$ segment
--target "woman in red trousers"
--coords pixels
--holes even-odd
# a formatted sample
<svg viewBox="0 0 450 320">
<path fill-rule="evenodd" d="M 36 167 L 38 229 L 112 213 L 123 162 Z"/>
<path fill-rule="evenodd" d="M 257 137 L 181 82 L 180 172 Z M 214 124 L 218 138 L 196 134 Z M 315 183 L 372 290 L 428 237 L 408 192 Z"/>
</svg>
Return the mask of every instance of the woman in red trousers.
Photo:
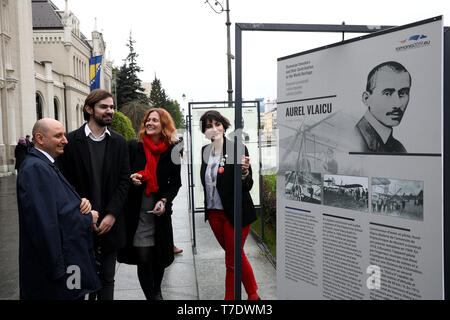
<svg viewBox="0 0 450 320">
<path fill-rule="evenodd" d="M 234 178 L 234 171 L 233 156 L 234 146 L 232 142 L 225 138 L 225 131 L 230 127 L 230 122 L 217 111 L 211 110 L 204 113 L 200 119 L 202 132 L 212 143 L 202 148 L 201 180 L 204 189 L 205 207 L 205 220 L 209 220 L 210 225 L 215 236 L 221 246 L 225 251 L 226 276 L 225 287 L 225 300 L 234 300 Z M 243 250 L 244 244 L 250 229 L 250 224 L 256 220 L 254 205 L 249 192 L 253 186 L 252 172 L 249 162 L 248 151 L 245 146 L 245 155 L 242 160 L 242 274 L 241 278 L 249 300 L 258 300 L 257 287 L 252 268 Z"/>
</svg>

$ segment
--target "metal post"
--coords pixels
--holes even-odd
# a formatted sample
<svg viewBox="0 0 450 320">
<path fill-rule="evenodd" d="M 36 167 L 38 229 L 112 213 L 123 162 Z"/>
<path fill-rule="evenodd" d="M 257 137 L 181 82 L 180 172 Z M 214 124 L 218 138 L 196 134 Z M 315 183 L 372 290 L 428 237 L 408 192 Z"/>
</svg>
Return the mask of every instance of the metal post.
<svg viewBox="0 0 450 320">
<path fill-rule="evenodd" d="M 194 181 L 193 177 L 192 175 L 191 178 L 191 183 L 189 187 L 189 188 L 192 212 L 192 226 L 193 242 L 194 254 L 196 254 L 196 238 L 195 217 L 195 213 L 194 192 L 194 188 L 195 186 L 193 181 Z M 192 124 L 191 107 L 191 103 L 189 101 L 188 107 L 189 127 L 190 157 L 190 163 L 189 165 L 191 169 L 190 168 L 191 175 L 193 174 L 193 160 L 192 139 Z"/>
<path fill-rule="evenodd" d="M 261 120 L 260 117 L 260 103 L 258 100 L 257 104 L 258 124 L 258 130 L 257 128 L 258 136 L 259 160 L 259 171 L 258 175 L 259 181 L 259 185 L 260 205 L 260 209 L 261 229 L 261 239 L 263 243 L 265 243 L 264 218 L 264 198 L 263 187 L 262 166 L 262 147 L 260 133 Z"/>
<path fill-rule="evenodd" d="M 449 110 L 450 104 L 450 90 L 448 89 L 450 84 L 450 33 L 449 28 L 445 27 L 444 30 L 444 69 L 443 71 L 444 77 L 444 100 L 443 116 L 444 124 L 444 136 L 443 135 L 444 142 L 444 158 L 443 174 L 444 188 L 444 194 L 448 194 L 450 187 L 449 171 L 450 165 L 450 159 L 449 155 L 450 145 L 450 127 L 448 124 L 450 120 L 450 114 Z M 444 245 L 444 287 L 445 299 L 450 300 L 450 220 L 450 215 L 449 202 L 444 196 Z"/>
<path fill-rule="evenodd" d="M 241 68 L 242 64 L 241 29 L 236 25 L 235 32 L 235 47 L 238 54 L 235 61 L 236 75 L 235 84 L 236 82 L 235 105 L 235 130 L 236 134 L 234 140 L 234 187 L 235 191 L 234 208 L 234 250 L 234 300 L 241 300 L 241 260 L 242 250 L 241 246 L 242 224 L 242 163 L 242 151 L 243 147 L 242 142 L 242 78 L 241 76 L 242 72 Z"/>
<path fill-rule="evenodd" d="M 231 107 L 233 106 L 233 99 L 232 80 L 232 66 L 231 61 L 232 57 L 231 52 L 230 28 L 231 25 L 230 18 L 229 1 L 227 0 L 226 4 L 227 22 L 226 21 L 227 31 L 227 54 L 228 76 L 228 106 Z"/>
</svg>

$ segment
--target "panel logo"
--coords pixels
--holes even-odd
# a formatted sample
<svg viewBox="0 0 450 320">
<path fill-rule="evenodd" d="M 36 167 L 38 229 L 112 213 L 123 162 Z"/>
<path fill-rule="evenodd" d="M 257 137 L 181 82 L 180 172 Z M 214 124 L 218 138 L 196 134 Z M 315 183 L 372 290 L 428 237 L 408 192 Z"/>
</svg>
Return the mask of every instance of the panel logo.
<svg viewBox="0 0 450 320">
<path fill-rule="evenodd" d="M 423 34 L 418 34 L 420 35 L 413 35 L 407 38 L 400 41 L 401 45 L 402 46 L 396 47 L 396 51 L 398 52 L 405 51 L 411 49 L 415 49 L 430 46 L 431 42 L 432 41 L 428 39 L 428 36 Z"/>
</svg>

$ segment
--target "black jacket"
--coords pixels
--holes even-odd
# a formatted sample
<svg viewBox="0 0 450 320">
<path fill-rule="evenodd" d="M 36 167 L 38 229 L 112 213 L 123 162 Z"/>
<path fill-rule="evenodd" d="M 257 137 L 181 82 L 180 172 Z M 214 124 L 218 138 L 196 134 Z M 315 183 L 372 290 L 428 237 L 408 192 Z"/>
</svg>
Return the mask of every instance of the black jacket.
<svg viewBox="0 0 450 320">
<path fill-rule="evenodd" d="M 125 245 L 125 228 L 123 210 L 129 186 L 130 176 L 128 151 L 126 140 L 119 134 L 109 129 L 111 136 L 106 134 L 107 143 L 106 144 L 102 176 L 102 203 L 99 212 L 99 225 L 106 214 L 113 214 L 116 220 L 113 226 L 109 232 L 103 235 L 98 237 L 99 245 L 108 251 L 119 249 Z M 60 169 L 82 198 L 92 199 L 93 190 L 91 190 L 92 184 L 92 173 L 88 143 L 85 133 L 85 125 L 67 135 L 68 143 L 64 149 L 64 154 L 58 157 Z"/>
<path fill-rule="evenodd" d="M 165 213 L 160 216 L 155 216 L 155 244 L 158 260 L 161 266 L 166 267 L 170 265 L 174 260 L 173 247 L 173 234 L 171 218 L 173 201 L 177 194 L 181 186 L 181 163 L 173 163 L 172 158 L 179 160 L 179 151 L 172 144 L 166 151 L 162 153 L 158 162 L 156 173 L 159 190 L 155 194 L 155 200 L 166 198 Z M 145 187 L 145 182 L 140 186 L 134 186 L 130 179 L 130 186 L 126 203 L 126 246 L 118 254 L 118 261 L 122 263 L 133 264 L 137 264 L 133 243 L 134 236 L 137 229 L 143 194 Z M 131 173 L 136 173 L 145 169 L 146 159 L 143 144 L 135 139 L 128 141 Z"/>
<path fill-rule="evenodd" d="M 234 144 L 229 140 L 224 138 L 223 155 L 228 155 L 223 173 L 218 173 L 216 185 L 225 213 L 229 222 L 234 226 L 234 167 L 233 160 Z M 251 166 L 250 166 L 248 175 L 242 182 L 242 226 L 247 226 L 257 219 L 253 202 L 250 193 L 253 183 Z M 211 152 L 212 144 L 202 147 L 202 163 L 200 172 L 202 184 L 204 189 L 204 196 L 205 220 L 207 220 L 206 207 L 206 198 L 205 175 L 208 162 Z M 248 156 L 248 151 L 245 146 L 245 155 Z"/>
<path fill-rule="evenodd" d="M 15 159 L 16 157 L 15 169 L 19 170 L 19 169 L 21 165 L 28 153 L 29 152 L 27 146 L 21 144 L 19 142 L 15 148 Z"/>
</svg>

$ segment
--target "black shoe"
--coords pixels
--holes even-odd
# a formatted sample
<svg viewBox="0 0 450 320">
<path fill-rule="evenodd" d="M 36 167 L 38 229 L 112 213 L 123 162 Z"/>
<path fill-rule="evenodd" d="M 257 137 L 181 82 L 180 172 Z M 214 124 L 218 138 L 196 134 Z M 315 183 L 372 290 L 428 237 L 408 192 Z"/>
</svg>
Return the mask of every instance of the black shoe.
<svg viewBox="0 0 450 320">
<path fill-rule="evenodd" d="M 162 295 L 161 291 L 159 291 L 152 295 L 152 300 L 164 300 Z"/>
</svg>

